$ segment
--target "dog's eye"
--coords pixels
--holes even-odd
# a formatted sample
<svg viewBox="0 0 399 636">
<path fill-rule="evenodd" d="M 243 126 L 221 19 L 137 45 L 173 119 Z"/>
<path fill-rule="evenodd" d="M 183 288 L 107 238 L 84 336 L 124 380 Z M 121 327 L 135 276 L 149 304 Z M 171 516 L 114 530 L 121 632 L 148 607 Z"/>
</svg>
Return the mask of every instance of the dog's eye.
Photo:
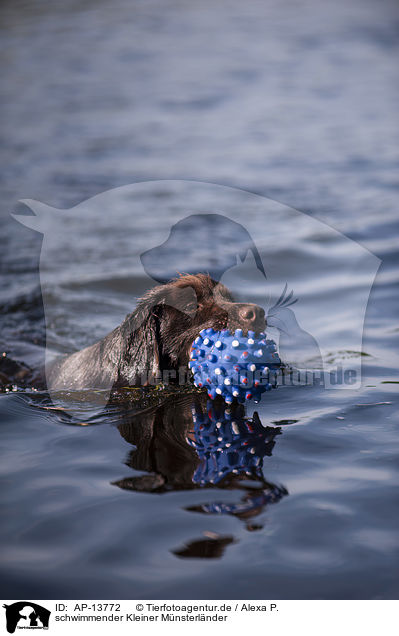
<svg viewBox="0 0 399 636">
<path fill-rule="evenodd" d="M 196 312 L 201 306 L 198 302 L 198 304 L 194 301 L 188 303 L 185 309 L 189 312 Z"/>
</svg>

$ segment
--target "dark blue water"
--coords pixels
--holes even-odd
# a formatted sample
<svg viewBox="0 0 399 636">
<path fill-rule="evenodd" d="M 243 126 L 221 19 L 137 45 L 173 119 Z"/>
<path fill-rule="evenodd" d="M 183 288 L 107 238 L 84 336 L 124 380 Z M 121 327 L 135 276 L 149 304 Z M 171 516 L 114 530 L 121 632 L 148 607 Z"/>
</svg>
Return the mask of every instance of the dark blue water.
<svg viewBox="0 0 399 636">
<path fill-rule="evenodd" d="M 396 2 L 272 2 L 244 4 L 234 0 L 219 3 L 117 2 L 111 3 L 5 2 L 0 50 L 6 75 L 2 93 L 1 258 L 1 350 L 33 366 L 43 362 L 46 333 L 39 274 L 42 237 L 9 217 L 19 199 L 35 199 L 66 209 L 108 189 L 147 180 L 200 180 L 264 194 L 271 216 L 266 218 L 256 208 L 240 217 L 265 255 L 271 293 L 275 298 L 287 280 L 297 292 L 300 321 L 317 331 L 330 365 L 352 356 L 363 361 L 361 387 L 329 391 L 316 386 L 279 387 L 258 405 L 239 417 L 238 434 L 223 420 L 220 444 L 232 468 L 246 466 L 250 474 L 241 479 L 239 470 L 223 482 L 215 478 L 213 436 L 204 441 L 195 427 L 190 396 L 111 405 L 88 425 L 52 409 L 47 394 L 18 390 L 0 394 L 2 507 L 2 595 L 6 598 L 396 598 L 398 591 L 398 398 L 397 246 L 398 240 L 398 14 Z M 120 323 L 149 284 L 136 254 L 158 243 L 178 216 L 175 185 L 146 185 L 139 198 L 136 233 L 125 234 L 132 199 L 117 195 L 118 206 L 91 207 L 90 232 L 72 214 L 41 263 L 55 311 L 47 328 L 47 346 L 54 352 L 70 352 L 93 342 Z M 264 303 L 264 282 L 244 268 L 225 283 L 242 291 L 242 298 Z M 372 265 L 368 271 L 353 245 L 328 230 L 331 225 L 382 260 L 371 293 Z M 219 211 L 213 188 L 198 190 L 197 211 Z M 195 245 L 195 258 L 205 258 L 206 245 Z M 228 417 L 217 413 L 206 426 Z M 197 464 L 207 451 L 210 465 Z M 359 316 L 367 305 L 364 328 Z"/>
</svg>

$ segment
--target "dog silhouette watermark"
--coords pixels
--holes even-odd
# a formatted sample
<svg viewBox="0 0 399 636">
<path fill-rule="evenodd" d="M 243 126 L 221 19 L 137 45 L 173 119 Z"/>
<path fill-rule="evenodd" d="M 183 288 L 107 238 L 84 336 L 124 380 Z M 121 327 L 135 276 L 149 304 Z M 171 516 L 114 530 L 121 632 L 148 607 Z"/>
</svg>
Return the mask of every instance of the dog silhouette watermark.
<svg viewBox="0 0 399 636">
<path fill-rule="evenodd" d="M 20 601 L 9 605 L 5 604 L 3 606 L 6 611 L 6 627 L 8 632 L 12 634 L 14 633 L 16 629 L 43 629 L 47 630 L 49 626 L 49 620 L 51 612 L 42 606 L 30 601 Z"/>
</svg>

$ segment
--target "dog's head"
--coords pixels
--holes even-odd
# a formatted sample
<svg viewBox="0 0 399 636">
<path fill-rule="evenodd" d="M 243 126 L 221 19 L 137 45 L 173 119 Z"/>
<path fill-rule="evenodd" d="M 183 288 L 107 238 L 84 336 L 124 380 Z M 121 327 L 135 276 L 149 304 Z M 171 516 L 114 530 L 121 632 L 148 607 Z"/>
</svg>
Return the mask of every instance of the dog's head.
<svg viewBox="0 0 399 636">
<path fill-rule="evenodd" d="M 231 293 L 225 286 L 212 280 L 208 275 L 199 274 L 195 275 L 183 275 L 171 282 L 154 288 L 144 296 L 134 315 L 143 323 L 140 328 L 143 333 L 150 328 L 152 332 L 151 342 L 157 346 L 160 369 L 172 368 L 188 363 L 191 344 L 202 329 L 211 327 L 217 330 L 225 329 L 234 330 L 240 327 L 245 334 L 248 330 L 260 333 L 266 328 L 265 311 L 256 304 L 235 302 Z"/>
</svg>

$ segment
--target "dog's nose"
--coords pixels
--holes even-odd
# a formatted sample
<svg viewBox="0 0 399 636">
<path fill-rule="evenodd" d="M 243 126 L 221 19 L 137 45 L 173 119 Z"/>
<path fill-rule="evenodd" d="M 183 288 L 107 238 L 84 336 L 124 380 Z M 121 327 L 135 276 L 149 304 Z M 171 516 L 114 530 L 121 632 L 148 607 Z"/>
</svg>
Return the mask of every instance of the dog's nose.
<svg viewBox="0 0 399 636">
<path fill-rule="evenodd" d="M 264 309 L 259 306 L 255 304 L 242 304 L 239 309 L 239 317 L 241 322 L 246 325 L 250 328 L 253 327 L 253 328 L 263 330 L 266 325 L 265 317 L 265 313 Z"/>
</svg>

